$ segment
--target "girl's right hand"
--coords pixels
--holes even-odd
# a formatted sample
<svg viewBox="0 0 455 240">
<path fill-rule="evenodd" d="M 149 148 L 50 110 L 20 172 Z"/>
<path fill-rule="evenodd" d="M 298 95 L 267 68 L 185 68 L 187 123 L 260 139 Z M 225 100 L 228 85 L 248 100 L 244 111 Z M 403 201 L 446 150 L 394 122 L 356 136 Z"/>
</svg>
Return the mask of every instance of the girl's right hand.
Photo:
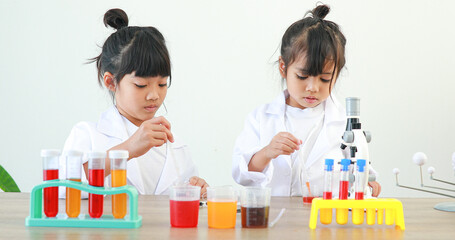
<svg viewBox="0 0 455 240">
<path fill-rule="evenodd" d="M 276 158 L 280 155 L 291 155 L 292 153 L 300 148 L 299 145 L 302 144 L 302 140 L 297 139 L 297 138 L 290 133 L 288 132 L 281 132 L 276 135 L 273 138 L 270 143 L 270 144 L 265 147 L 265 154 L 267 158 L 272 159 Z"/>
<path fill-rule="evenodd" d="M 174 142 L 174 137 L 170 130 L 171 128 L 170 124 L 164 117 L 160 116 L 160 117 L 153 118 L 145 121 L 140 125 L 138 129 L 125 143 L 128 147 L 130 158 L 135 158 L 141 156 L 147 152 L 153 147 L 157 147 L 161 146 L 169 140 L 170 142 Z"/>
</svg>

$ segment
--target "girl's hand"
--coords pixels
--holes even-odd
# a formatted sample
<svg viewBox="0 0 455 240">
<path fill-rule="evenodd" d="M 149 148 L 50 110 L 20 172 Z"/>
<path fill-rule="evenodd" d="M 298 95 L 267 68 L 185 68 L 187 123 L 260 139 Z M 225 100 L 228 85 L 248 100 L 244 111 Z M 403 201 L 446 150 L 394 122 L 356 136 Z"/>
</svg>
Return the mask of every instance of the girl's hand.
<svg viewBox="0 0 455 240">
<path fill-rule="evenodd" d="M 302 144 L 302 140 L 300 140 L 293 136 L 291 133 L 287 132 L 281 132 L 274 136 L 269 145 L 265 147 L 265 156 L 270 159 L 274 159 L 280 155 L 289 155 L 293 153 L 295 151 L 299 149 L 299 145 Z"/>
<path fill-rule="evenodd" d="M 374 197 L 378 197 L 379 193 L 380 195 L 381 190 L 381 186 L 378 182 L 374 181 L 372 182 L 368 182 L 368 184 L 372 189 L 372 196 Z"/>
<path fill-rule="evenodd" d="M 189 181 L 190 185 L 194 186 L 198 186 L 201 187 L 200 197 L 202 198 L 205 194 L 207 190 L 208 185 L 205 180 L 196 176 L 194 176 L 189 179 Z"/>
<path fill-rule="evenodd" d="M 147 152 L 153 147 L 157 147 L 161 146 L 169 140 L 170 142 L 174 142 L 173 135 L 170 130 L 171 128 L 170 124 L 164 117 L 160 116 L 160 117 L 153 118 L 145 121 L 140 125 L 138 129 L 125 143 L 128 147 L 127 151 L 128 150 L 130 154 L 130 158 L 135 158 L 141 156 Z"/>
</svg>

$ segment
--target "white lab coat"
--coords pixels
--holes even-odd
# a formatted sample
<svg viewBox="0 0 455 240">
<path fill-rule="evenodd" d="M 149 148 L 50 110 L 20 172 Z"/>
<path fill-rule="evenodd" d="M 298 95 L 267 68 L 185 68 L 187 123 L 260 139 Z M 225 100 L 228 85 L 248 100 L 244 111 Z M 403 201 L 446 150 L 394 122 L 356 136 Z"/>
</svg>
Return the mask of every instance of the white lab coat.
<svg viewBox="0 0 455 240">
<path fill-rule="evenodd" d="M 81 122 L 75 125 L 65 143 L 63 150 L 77 150 L 87 152 L 94 150 L 99 151 L 106 151 L 128 139 L 128 133 L 122 117 L 115 106 L 102 113 L 101 117 L 97 123 L 91 122 Z M 167 142 L 166 151 L 166 157 L 163 169 L 157 185 L 155 189 L 155 195 L 161 195 L 168 194 L 169 187 L 177 183 L 198 175 L 196 167 L 192 161 L 190 155 L 187 145 L 183 143 L 176 137 L 174 143 Z M 136 159 L 148 157 L 144 155 L 140 157 L 131 159 L 127 162 L 127 184 L 136 187 L 139 194 L 144 194 L 144 187 L 140 169 Z M 66 163 L 63 155 L 60 161 L 60 179 L 66 179 Z M 65 197 L 65 188 L 59 188 L 60 197 Z M 105 186 L 110 186 L 110 175 L 105 178 Z M 82 181 L 87 182 L 85 173 L 82 169 Z M 89 161 L 84 154 L 83 162 Z M 87 193 L 83 193 L 83 197 L 87 197 Z"/>
<path fill-rule="evenodd" d="M 240 184 L 246 186 L 264 186 L 271 187 L 273 196 L 302 196 L 302 184 L 297 172 L 300 167 L 300 161 L 296 160 L 292 163 L 291 156 L 287 155 L 281 155 L 271 161 L 267 167 L 261 172 L 248 171 L 248 164 L 254 154 L 270 143 L 273 137 L 280 132 L 287 132 L 285 121 L 285 100 L 288 95 L 287 89 L 272 102 L 259 107 L 249 114 L 246 120 L 244 129 L 236 141 L 233 156 L 232 175 L 235 181 Z M 333 192 L 334 196 L 338 195 L 339 166 L 338 162 L 346 156 L 340 148 L 341 143 L 341 139 L 346 127 L 346 117 L 344 108 L 338 102 L 335 97 L 330 97 L 323 103 L 325 113 L 322 128 L 313 146 L 303 167 L 307 174 L 307 181 L 315 185 L 322 194 L 324 181 L 324 164 L 326 158 L 331 158 L 335 160 L 333 180 Z"/>
</svg>

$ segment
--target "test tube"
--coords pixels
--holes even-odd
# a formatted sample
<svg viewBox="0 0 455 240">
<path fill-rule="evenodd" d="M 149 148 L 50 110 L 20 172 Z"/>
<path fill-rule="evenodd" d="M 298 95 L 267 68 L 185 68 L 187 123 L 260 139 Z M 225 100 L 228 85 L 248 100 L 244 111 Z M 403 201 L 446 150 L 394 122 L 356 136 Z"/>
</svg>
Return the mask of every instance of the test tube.
<svg viewBox="0 0 455 240">
<path fill-rule="evenodd" d="M 325 169 L 324 186 L 323 199 L 326 200 L 331 200 L 332 198 L 332 184 L 333 168 L 334 160 L 332 159 L 325 159 Z M 320 222 L 323 224 L 330 224 L 332 220 L 332 210 L 331 208 L 329 209 L 321 209 L 320 212 Z"/>
<path fill-rule="evenodd" d="M 124 150 L 113 150 L 109 152 L 109 157 L 111 160 L 111 187 L 120 187 L 126 185 L 127 181 L 127 171 L 126 173 L 127 161 L 129 155 L 128 151 Z M 112 211 L 114 218 L 124 218 L 126 214 L 127 208 L 127 197 L 125 192 L 121 194 L 117 194 L 112 196 Z"/>
<path fill-rule="evenodd" d="M 362 200 L 364 199 L 365 179 L 365 170 L 366 160 L 362 159 L 358 159 L 356 163 L 355 180 L 355 199 L 358 200 Z M 364 209 L 354 208 L 352 210 L 352 219 L 353 223 L 358 225 L 363 223 L 364 217 Z"/>
<path fill-rule="evenodd" d="M 81 182 L 82 153 L 82 152 L 74 150 L 65 151 L 66 159 L 66 172 L 67 176 L 66 179 L 72 181 Z M 73 218 L 78 217 L 80 213 L 81 197 L 81 191 L 73 188 L 67 187 L 66 190 L 66 212 L 69 218 Z"/>
<path fill-rule="evenodd" d="M 58 174 L 59 166 L 59 161 L 60 151 L 53 149 L 44 149 L 40 151 L 43 164 L 43 181 L 58 179 L 59 172 Z M 44 212 L 47 217 L 55 217 L 58 213 L 58 187 L 49 187 L 44 189 L 43 201 L 44 203 Z"/>
<path fill-rule="evenodd" d="M 341 162 L 340 184 L 339 187 L 339 200 L 347 200 L 348 196 L 349 178 L 349 167 L 351 163 L 350 159 L 342 159 Z M 348 209 L 346 208 L 337 208 L 336 213 L 336 219 L 338 224 L 346 224 L 348 220 Z"/>
<path fill-rule="evenodd" d="M 106 152 L 100 151 L 93 151 L 88 153 L 89 185 L 97 187 L 104 187 L 105 171 L 105 164 Z M 103 204 L 104 202 L 103 195 L 89 193 L 89 213 L 90 217 L 95 218 L 100 218 L 103 213 Z"/>
</svg>

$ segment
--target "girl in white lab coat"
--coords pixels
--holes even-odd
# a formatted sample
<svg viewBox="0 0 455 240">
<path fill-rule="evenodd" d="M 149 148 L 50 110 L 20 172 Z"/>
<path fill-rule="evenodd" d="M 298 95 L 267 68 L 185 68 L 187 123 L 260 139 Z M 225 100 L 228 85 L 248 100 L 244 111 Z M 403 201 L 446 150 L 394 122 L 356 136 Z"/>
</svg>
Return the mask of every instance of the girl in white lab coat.
<svg viewBox="0 0 455 240">
<path fill-rule="evenodd" d="M 204 180 L 198 177 L 196 167 L 192 161 L 187 146 L 174 136 L 171 130 L 171 124 L 162 116 L 156 118 L 155 114 L 162 105 L 167 93 L 167 89 L 171 84 L 171 65 L 169 55 L 163 35 L 154 27 L 129 27 L 127 14 L 122 9 L 110 9 L 104 16 L 104 24 L 117 30 L 110 36 L 103 45 L 101 54 L 93 59 L 97 66 L 99 83 L 107 88 L 111 94 L 115 103 L 111 108 L 104 112 L 98 122 L 80 122 L 74 127 L 65 143 L 64 150 L 72 149 L 86 152 L 96 150 L 106 151 L 115 150 L 128 150 L 129 156 L 127 167 L 127 181 L 129 185 L 135 186 L 140 194 L 167 194 L 170 186 L 187 181 L 192 185 L 201 186 L 201 195 L 206 191 L 207 184 Z M 105 186 L 109 186 L 110 162 L 107 158 L 105 164 Z M 83 174 L 82 179 L 86 181 L 88 169 L 87 158 L 83 158 Z M 61 165 L 61 178 L 65 178 L 65 162 L 62 158 Z M 59 195 L 64 196 L 64 188 L 62 188 Z"/>
<path fill-rule="evenodd" d="M 341 138 L 345 130 L 346 124 L 345 110 L 330 93 L 345 62 L 344 52 L 346 40 L 336 23 L 324 19 L 330 9 L 325 5 L 320 5 L 311 11 L 308 16 L 292 24 L 286 31 L 282 38 L 281 55 L 278 60 L 280 73 L 288 88 L 272 102 L 261 106 L 248 115 L 244 129 L 236 141 L 234 150 L 232 174 L 235 181 L 243 186 L 267 186 L 272 188 L 272 196 L 297 196 L 302 195 L 302 182 L 309 182 L 321 191 L 323 187 L 324 169 L 324 158 L 330 158 L 338 160 L 345 158 L 343 152 L 340 148 Z M 370 182 L 373 192 L 372 196 L 378 196 L 381 186 L 376 182 Z M 334 184 L 334 195 L 339 190 Z M 370 168 L 370 174 L 375 175 L 374 170 Z"/>
</svg>

